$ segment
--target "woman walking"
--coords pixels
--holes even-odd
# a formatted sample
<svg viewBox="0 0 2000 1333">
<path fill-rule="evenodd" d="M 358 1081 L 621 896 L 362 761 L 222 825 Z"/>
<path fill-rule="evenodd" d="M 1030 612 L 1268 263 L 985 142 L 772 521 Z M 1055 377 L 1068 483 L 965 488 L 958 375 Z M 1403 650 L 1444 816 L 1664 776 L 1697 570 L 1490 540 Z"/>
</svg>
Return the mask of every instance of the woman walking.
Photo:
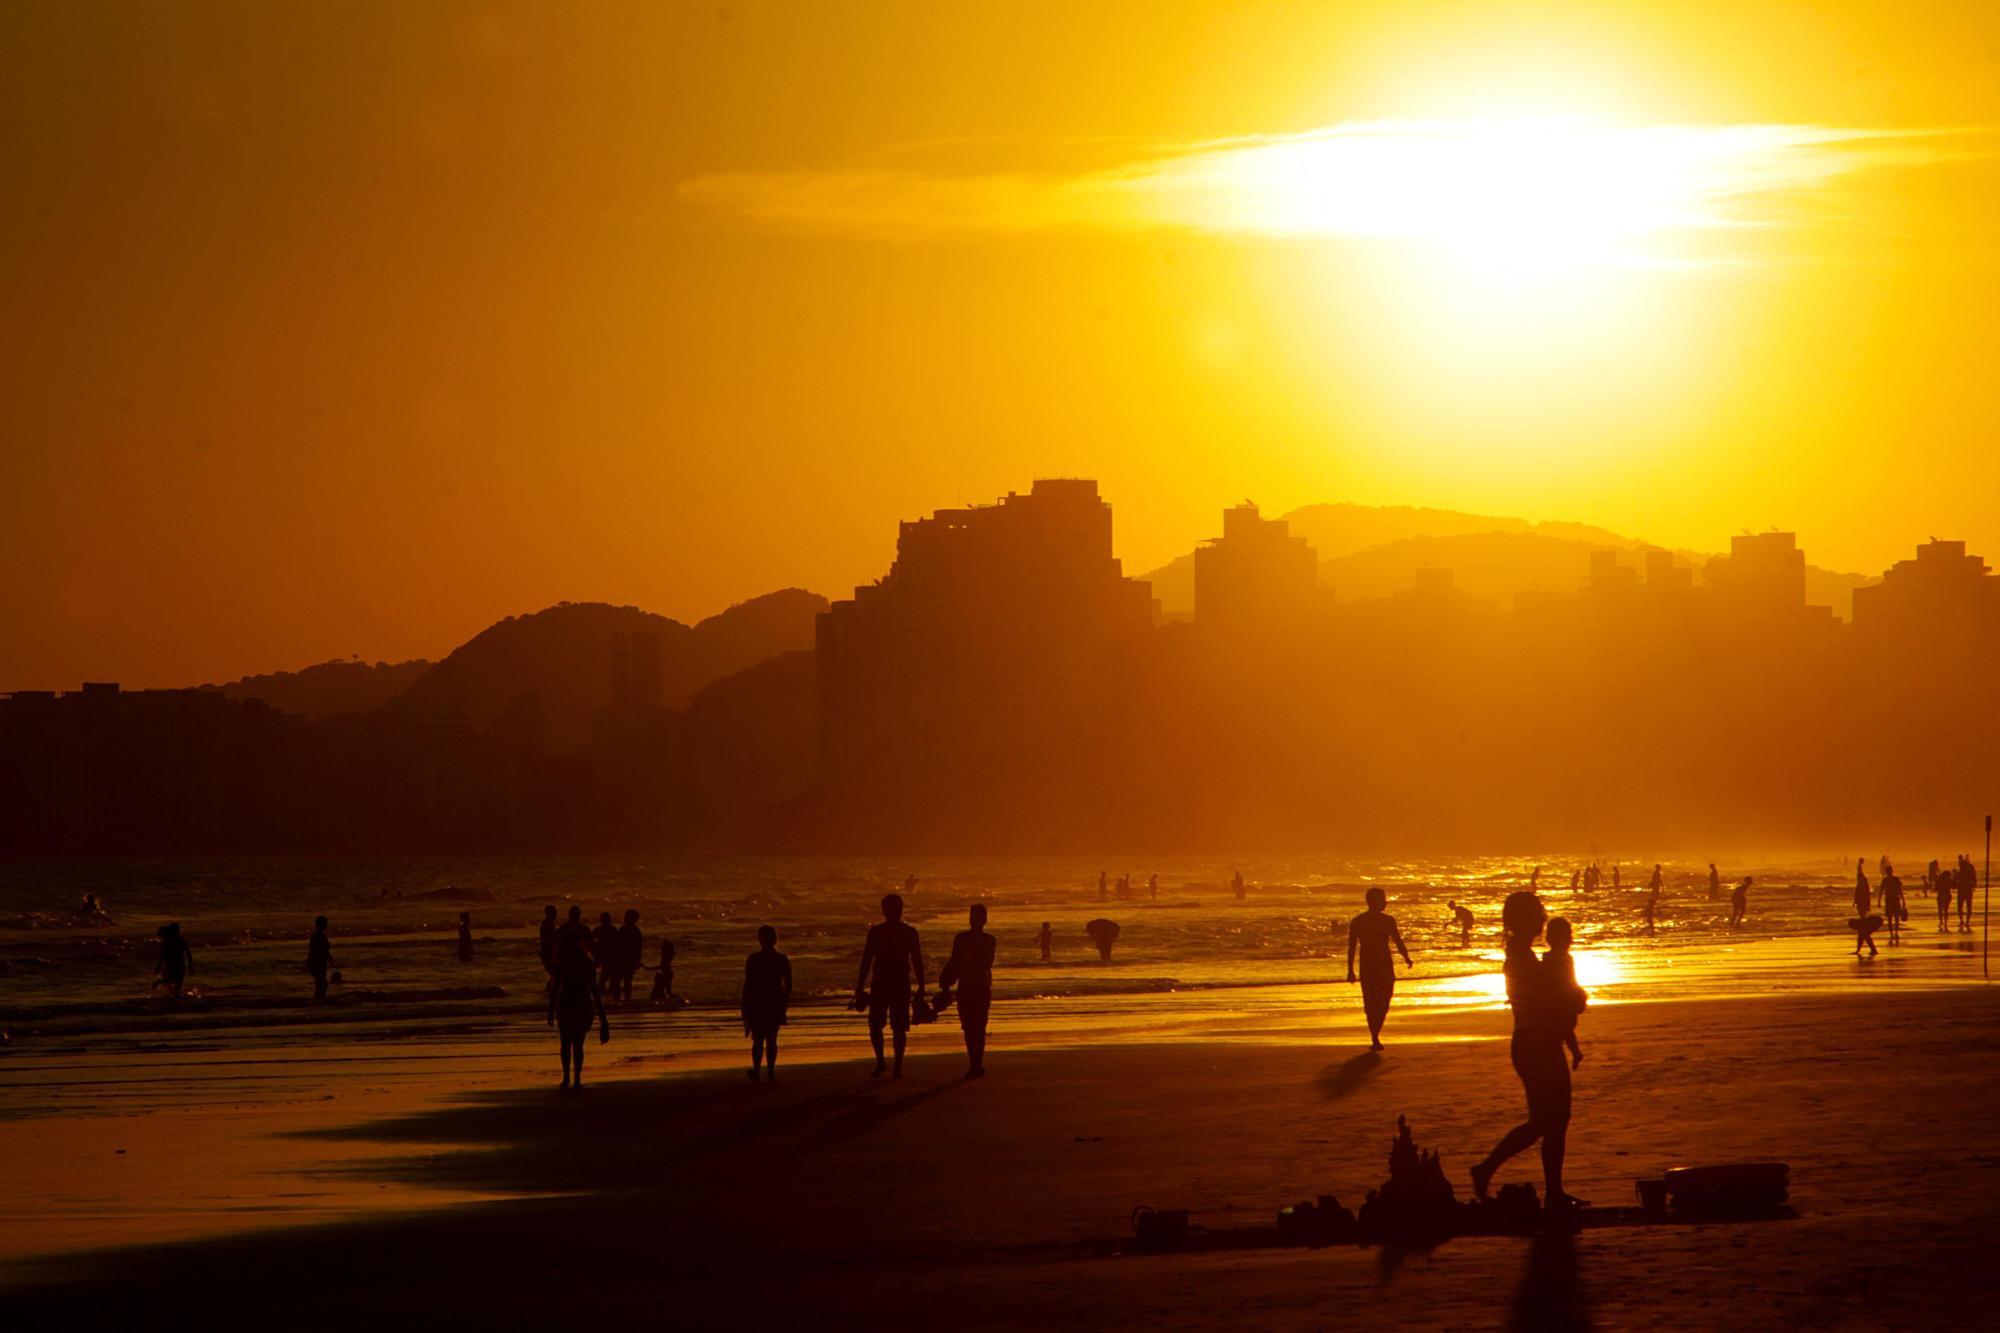
<svg viewBox="0 0 2000 1333">
<path fill-rule="evenodd" d="M 792 972 L 788 957 L 776 950 L 777 933 L 771 925 L 762 925 L 758 931 L 759 950 L 747 956 L 741 1005 L 745 1031 L 752 1039 L 752 1064 L 747 1076 L 754 1082 L 768 1059 L 767 1081 L 775 1082 L 778 1051 L 778 1030 L 786 1021 L 786 1013 L 792 989 Z"/>
<path fill-rule="evenodd" d="M 563 933 L 558 943 L 548 1011 L 548 1024 L 558 1029 L 563 1076 L 561 1090 L 583 1090 L 584 1043 L 594 1015 L 600 1028 L 600 1043 L 608 1042 L 609 1031 L 596 970 L 577 933 Z"/>
<path fill-rule="evenodd" d="M 1549 916 L 1535 893 L 1515 892 L 1504 901 L 1502 917 L 1506 956 L 1503 971 L 1514 1023 L 1510 1052 L 1512 1063 L 1525 1091 L 1529 1117 L 1508 1132 L 1471 1173 L 1476 1196 L 1486 1197 L 1492 1175 L 1509 1159 L 1540 1140 L 1544 1173 L 1546 1209 L 1553 1213 L 1570 1203 L 1563 1187 L 1563 1170 L 1572 1094 L 1570 1068 L 1564 1052 L 1564 1034 L 1571 1001 L 1533 950 Z"/>
</svg>

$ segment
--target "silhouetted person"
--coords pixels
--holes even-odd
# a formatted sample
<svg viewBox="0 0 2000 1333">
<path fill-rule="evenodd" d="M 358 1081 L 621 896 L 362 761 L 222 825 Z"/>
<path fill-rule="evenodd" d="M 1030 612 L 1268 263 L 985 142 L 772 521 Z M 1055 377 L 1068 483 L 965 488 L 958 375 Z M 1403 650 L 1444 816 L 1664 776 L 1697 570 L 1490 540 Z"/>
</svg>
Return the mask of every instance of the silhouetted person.
<svg viewBox="0 0 2000 1333">
<path fill-rule="evenodd" d="M 599 1027 L 600 1043 L 609 1042 L 609 1030 L 595 965 L 584 945 L 584 935 L 579 931 L 564 933 L 558 943 L 554 981 L 549 993 L 548 1024 L 558 1029 L 563 1076 L 560 1088 L 582 1090 L 586 1039 L 594 1017 Z"/>
<path fill-rule="evenodd" d="M 1364 1014 L 1369 1028 L 1372 1050 L 1381 1051 L 1380 1033 L 1393 996 L 1395 978 L 1391 944 L 1401 954 L 1406 968 L 1413 965 L 1394 918 L 1386 913 L 1386 893 L 1379 887 L 1370 887 L 1365 894 L 1366 909 L 1351 920 L 1348 928 L 1346 981 L 1356 982 L 1356 962 L 1359 957 Z"/>
<path fill-rule="evenodd" d="M 1106 872 L 1101 870 L 1098 879 L 1098 900 L 1103 903 L 1108 897 L 1108 880 Z"/>
<path fill-rule="evenodd" d="M 1884 875 L 1879 887 L 1881 907 L 1881 914 L 1888 929 L 1889 942 L 1892 946 L 1900 944 L 1900 925 L 1908 917 L 1902 881 L 1892 871 Z"/>
<path fill-rule="evenodd" d="M 1572 1070 L 1580 1066 L 1582 1055 L 1576 1033 L 1576 1022 L 1587 1002 L 1584 991 L 1576 984 L 1574 959 L 1572 955 L 1573 931 L 1571 924 L 1566 918 L 1559 917 L 1549 920 L 1547 927 L 1548 948 L 1542 957 L 1542 964 L 1549 974 L 1548 981 L 1558 994 L 1568 997 L 1568 1018 L 1563 1027 L 1563 1042 L 1570 1054 Z"/>
<path fill-rule="evenodd" d="M 474 961 L 473 941 L 469 911 L 462 911 L 459 918 L 458 931 L 458 960 L 463 963 L 470 963 Z"/>
<path fill-rule="evenodd" d="M 1149 876 L 1148 885 L 1149 898 L 1156 901 L 1158 897 L 1158 875 L 1155 873 Z"/>
<path fill-rule="evenodd" d="M 1854 903 L 1857 918 L 1864 918 L 1871 913 L 1871 892 L 1869 882 L 1864 870 L 1865 860 L 1857 857 L 1856 868 L 1856 881 L 1854 895 Z"/>
<path fill-rule="evenodd" d="M 1883 876 L 1889 875 L 1892 871 L 1891 863 L 1885 852 L 1878 859 L 1878 873 Z"/>
<path fill-rule="evenodd" d="M 160 952 L 156 967 L 155 986 L 166 985 L 171 999 L 181 999 L 187 976 L 193 971 L 191 948 L 183 936 L 179 922 L 169 922 L 158 928 L 157 935 L 160 941 Z"/>
<path fill-rule="evenodd" d="M 671 939 L 663 934 L 660 941 L 659 961 L 650 998 L 651 1002 L 656 1004 L 668 1002 L 673 998 L 674 970 L 676 951 Z"/>
<path fill-rule="evenodd" d="M 1108 963 L 1111 959 L 1112 949 L 1120 934 L 1120 928 L 1117 922 L 1102 918 L 1096 918 L 1086 923 L 1085 931 L 1099 949 L 1101 961 Z"/>
<path fill-rule="evenodd" d="M 983 1061 L 993 985 L 992 974 L 997 940 L 984 930 L 988 914 L 984 904 L 973 904 L 969 910 L 969 929 L 954 936 L 950 957 L 939 975 L 940 988 L 956 987 L 956 1003 L 969 1062 L 967 1077 L 976 1078 L 984 1075 Z"/>
<path fill-rule="evenodd" d="M 1718 900 L 1721 896 L 1720 877 L 1715 863 L 1709 863 L 1709 876 L 1708 883 L 1710 900 Z"/>
<path fill-rule="evenodd" d="M 1951 928 L 1953 905 L 1957 874 L 1956 870 L 1947 873 L 1941 870 L 1934 889 L 1938 926 L 1939 932 L 1949 932 Z"/>
<path fill-rule="evenodd" d="M 314 1001 L 326 999 L 332 962 L 327 932 L 328 920 L 324 915 L 315 917 L 314 928 L 309 940 L 306 968 L 314 983 Z"/>
<path fill-rule="evenodd" d="M 599 923 L 590 933 L 590 952 L 599 970 L 601 987 L 611 990 L 615 997 L 615 980 L 618 963 L 617 928 L 609 911 L 600 912 Z"/>
<path fill-rule="evenodd" d="M 918 996 L 925 992 L 924 968 L 918 935 L 914 928 L 903 922 L 904 899 L 893 892 L 881 899 L 883 921 L 869 927 L 856 987 L 856 1002 L 867 992 L 870 1040 L 876 1057 L 874 1077 L 885 1072 L 883 1029 L 890 1026 L 893 1035 L 894 1077 L 900 1078 L 910 1022 L 911 983 L 913 978 Z"/>
<path fill-rule="evenodd" d="M 1121 875 L 1116 882 L 1115 895 L 1119 901 L 1127 901 L 1131 899 L 1132 893 L 1129 873 Z"/>
<path fill-rule="evenodd" d="M 1656 929 L 1656 913 L 1661 894 L 1661 876 L 1658 868 L 1656 867 L 1644 904 L 1643 909 L 1646 932 L 1651 933 Z M 1553 945 L 1553 936 L 1550 941 Z"/>
<path fill-rule="evenodd" d="M 1532 869 L 1530 879 L 1530 890 L 1534 891 L 1538 890 L 1538 885 L 1539 875 L 1541 867 L 1538 865 Z"/>
<path fill-rule="evenodd" d="M 540 960 L 546 972 L 552 977 L 554 972 L 557 939 L 559 931 L 557 906 L 548 905 L 539 929 L 538 950 Z"/>
<path fill-rule="evenodd" d="M 1036 937 L 1042 961 L 1049 961 L 1052 956 L 1052 930 L 1049 922 L 1044 920 Z"/>
<path fill-rule="evenodd" d="M 1872 910 L 1873 902 L 1870 886 L 1863 870 L 1863 862 L 1858 859 L 1853 900 L 1855 915 L 1853 919 L 1856 941 L 1853 952 L 1857 957 L 1865 944 L 1871 957 L 1879 952 L 1873 941 L 1874 927 Z"/>
<path fill-rule="evenodd" d="M 741 1004 L 745 1031 L 752 1041 L 752 1064 L 748 1076 L 752 1082 L 758 1079 L 760 1066 L 767 1066 L 767 1080 L 775 1082 L 779 1029 L 784 1024 L 793 986 L 792 970 L 788 957 L 776 950 L 777 934 L 775 928 L 767 924 L 760 927 L 757 933 L 760 948 L 747 956 Z"/>
<path fill-rule="evenodd" d="M 1573 869 L 1569 887 L 1572 894 L 1576 893 L 1579 889 L 1581 884 L 1582 872 L 1581 868 Z"/>
<path fill-rule="evenodd" d="M 1244 899 L 1246 894 L 1245 882 L 1238 867 L 1233 870 L 1232 887 L 1234 895 L 1239 901 Z"/>
<path fill-rule="evenodd" d="M 1562 1037 L 1570 997 L 1562 993 L 1557 978 L 1534 953 L 1532 945 L 1542 932 L 1548 916 L 1536 895 L 1520 890 L 1504 900 L 1502 916 L 1506 958 L 1503 970 L 1514 1023 L 1510 1051 L 1512 1063 L 1526 1094 L 1529 1118 L 1509 1131 L 1471 1172 L 1475 1195 L 1485 1198 L 1493 1175 L 1503 1163 L 1539 1140 L 1542 1146 L 1546 1207 L 1555 1212 L 1569 1203 L 1563 1185 L 1566 1137 L 1571 1111 L 1571 1076 Z"/>
<path fill-rule="evenodd" d="M 1741 925 L 1747 913 L 1748 892 L 1753 882 L 1752 876 L 1745 876 L 1733 889 L 1731 901 L 1732 905 L 1731 916 L 1728 924 L 1733 928 Z"/>
<path fill-rule="evenodd" d="M 1447 903 L 1454 920 L 1461 933 L 1461 946 L 1469 946 L 1475 916 L 1470 909 L 1454 900 Z"/>
<path fill-rule="evenodd" d="M 591 945 L 591 937 L 588 929 L 583 921 L 581 907 L 573 904 L 568 910 L 566 918 L 559 931 L 558 947 L 561 935 L 573 935 L 588 955 Z"/>
<path fill-rule="evenodd" d="M 919 880 L 914 874 L 909 874 L 902 884 L 902 892 L 905 897 L 914 896 Z"/>
<path fill-rule="evenodd" d="M 1960 931 L 1971 932 L 1974 897 L 1978 884 L 1978 871 L 1969 858 L 1961 853 L 1956 896 Z"/>
<path fill-rule="evenodd" d="M 1926 869 L 1924 890 L 1927 896 L 1934 896 L 1940 876 L 1940 863 L 1935 857 L 1928 862 Z"/>
<path fill-rule="evenodd" d="M 1622 888 L 1621 877 L 1621 869 L 1619 865 L 1614 863 L 1612 870 L 1612 883 L 1614 890 Z"/>
<path fill-rule="evenodd" d="M 639 926 L 640 914 L 635 910 L 627 909 L 623 923 L 617 933 L 616 964 L 616 987 L 619 998 L 629 1003 L 632 997 L 633 981 L 643 962 L 643 935 Z"/>
</svg>

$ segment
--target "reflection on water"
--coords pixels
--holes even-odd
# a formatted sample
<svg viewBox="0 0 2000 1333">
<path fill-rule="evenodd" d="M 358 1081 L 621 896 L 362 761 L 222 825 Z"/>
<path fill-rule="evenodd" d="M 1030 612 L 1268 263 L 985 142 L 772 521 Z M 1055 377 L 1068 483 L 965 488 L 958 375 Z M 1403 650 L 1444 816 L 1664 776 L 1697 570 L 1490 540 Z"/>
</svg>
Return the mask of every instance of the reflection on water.
<svg viewBox="0 0 2000 1333">
<path fill-rule="evenodd" d="M 640 912 L 652 962 L 663 927 L 677 943 L 676 989 L 693 1003 L 682 1011 L 615 1014 L 611 1067 L 642 1071 L 741 1058 L 736 996 L 756 926 L 770 921 L 793 960 L 800 995 L 784 1040 L 789 1060 L 855 1053 L 862 1020 L 842 1007 L 878 896 L 917 874 L 910 910 L 937 967 L 969 901 L 987 902 L 1000 943 L 995 1043 L 1061 1045 L 1134 1040 L 1297 1041 L 1303 1032 L 1339 1040 L 1359 1030 L 1359 992 L 1344 982 L 1345 924 L 1372 883 L 1386 888 L 1417 967 L 1398 971 L 1397 1007 L 1403 1013 L 1490 1012 L 1502 1003 L 1499 902 L 1526 882 L 1528 865 L 1500 860 L 1383 866 L 1328 859 L 1243 864 L 1250 893 L 1234 899 L 1228 863 L 1169 858 L 1104 864 L 1018 859 L 916 862 L 734 860 L 656 865 L 607 860 L 0 867 L 0 1025 L 14 1034 L 0 1110 L 162 1097 L 159 1063 L 171 1063 L 176 1083 L 210 1080 L 246 1095 L 293 1082 L 306 1061 L 394 1059 L 413 1071 L 452 1061 L 454 1078 L 514 1076 L 545 1061 L 535 929 L 543 903 Z M 1936 933 L 1920 895 L 1902 946 L 1857 963 L 1845 932 L 1852 861 L 1731 869 L 1758 876 L 1745 929 L 1727 928 L 1728 902 L 1707 897 L 1706 864 L 1670 866 L 1657 932 L 1644 930 L 1641 888 L 1578 893 L 1544 875 L 1543 900 L 1576 927 L 1576 975 L 1597 1005 L 1660 999 L 1962 983 L 1980 976 L 1969 936 Z M 201 1003 L 170 1011 L 150 995 L 154 925 L 179 919 L 194 946 Z M 304 941 L 315 912 L 329 914 L 343 983 L 324 1009 L 305 1005 Z M 1159 899 L 1099 902 L 1098 869 L 1161 878 Z M 1124 927 L 1112 963 L 1100 964 L 1081 927 L 1100 914 Z M 80 924 L 67 915 L 86 889 L 106 900 L 116 924 Z M 453 929 L 459 910 L 472 912 L 478 961 L 456 963 Z M 1464 946 L 1446 908 L 1455 899 L 1475 912 L 1474 939 Z M 958 1035 L 951 1023 L 917 1033 L 916 1050 L 949 1048 Z M 1055 958 L 1042 963 L 1031 939 L 1044 919 L 1056 934 Z M 1447 1023 L 1424 1026 L 1426 1040 L 1465 1034 Z"/>
</svg>

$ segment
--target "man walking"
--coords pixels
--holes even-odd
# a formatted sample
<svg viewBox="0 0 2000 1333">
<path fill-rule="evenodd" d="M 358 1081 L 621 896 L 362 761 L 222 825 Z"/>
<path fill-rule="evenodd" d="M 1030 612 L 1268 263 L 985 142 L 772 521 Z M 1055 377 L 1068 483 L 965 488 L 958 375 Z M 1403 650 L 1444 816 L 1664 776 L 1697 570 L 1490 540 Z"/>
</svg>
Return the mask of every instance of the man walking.
<svg viewBox="0 0 2000 1333">
<path fill-rule="evenodd" d="M 902 921 L 904 899 L 893 892 L 880 901 L 884 920 L 869 927 L 855 992 L 857 1008 L 865 991 L 868 997 L 869 1033 L 876 1060 L 873 1076 L 879 1077 L 888 1068 L 884 1056 L 884 1026 L 890 1027 L 893 1035 L 894 1078 L 901 1078 L 910 1020 L 911 984 L 913 976 L 917 995 L 924 995 L 924 969 L 919 938 L 915 929 Z"/>
</svg>

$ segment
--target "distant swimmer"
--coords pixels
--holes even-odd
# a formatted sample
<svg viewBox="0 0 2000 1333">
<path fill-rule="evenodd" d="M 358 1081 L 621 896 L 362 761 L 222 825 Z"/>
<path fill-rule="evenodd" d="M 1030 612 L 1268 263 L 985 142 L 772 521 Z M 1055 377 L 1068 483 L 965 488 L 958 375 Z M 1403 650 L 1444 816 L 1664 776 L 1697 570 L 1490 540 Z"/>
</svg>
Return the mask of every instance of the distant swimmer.
<svg viewBox="0 0 2000 1333">
<path fill-rule="evenodd" d="M 1741 925 L 1747 912 L 1748 892 L 1753 882 L 1752 876 L 1745 876 L 1733 891 L 1731 900 L 1732 908 L 1729 924 L 1732 928 Z"/>
<path fill-rule="evenodd" d="M 328 933 L 328 920 L 324 915 L 315 917 L 314 928 L 309 940 L 306 969 L 314 982 L 314 1001 L 326 999 L 332 962 Z"/>
<path fill-rule="evenodd" d="M 546 972 L 552 977 L 554 972 L 556 947 L 559 930 L 557 906 L 548 905 L 539 929 L 538 950 L 540 961 Z"/>
<path fill-rule="evenodd" d="M 1238 867 L 1234 871 L 1232 879 L 1232 890 L 1237 900 L 1244 900 L 1246 893 L 1245 882 Z"/>
<path fill-rule="evenodd" d="M 1158 896 L 1158 875 L 1156 873 L 1149 875 L 1148 886 L 1149 897 L 1153 900 L 1157 900 Z"/>
<path fill-rule="evenodd" d="M 594 1017 L 599 1028 L 600 1045 L 609 1041 L 609 1029 L 596 968 L 584 945 L 584 935 L 580 932 L 564 933 L 558 944 L 554 980 L 549 997 L 547 1024 L 558 1029 L 562 1072 L 561 1090 L 582 1090 L 586 1038 Z"/>
<path fill-rule="evenodd" d="M 457 957 L 461 963 L 470 963 L 474 961 L 473 941 L 469 911 L 462 911 L 459 916 Z"/>
<path fill-rule="evenodd" d="M 1882 914 L 1888 927 L 1889 942 L 1892 946 L 1900 944 L 1900 926 L 1908 920 L 1908 912 L 1903 883 L 1893 872 L 1893 868 L 1883 878 L 1879 887 Z"/>
<path fill-rule="evenodd" d="M 1052 930 L 1049 922 L 1044 920 L 1037 935 L 1036 940 L 1042 961 L 1049 961 L 1052 956 Z"/>
<path fill-rule="evenodd" d="M 1087 934 L 1097 946 L 1100 952 L 1101 961 L 1108 963 L 1111 959 L 1113 946 L 1121 933 L 1118 923 L 1104 918 L 1096 918 L 1086 923 L 1085 929 Z"/>
<path fill-rule="evenodd" d="M 966 1077 L 977 1078 L 984 1076 L 983 1062 L 993 990 L 993 969 L 997 940 L 985 930 L 988 913 L 984 904 L 974 903 L 969 910 L 969 929 L 954 936 L 951 953 L 939 976 L 940 989 L 955 988 L 956 1002 L 969 1063 Z"/>
<path fill-rule="evenodd" d="M 1720 876 L 1715 863 L 1709 863 L 1708 891 L 1710 900 L 1718 900 L 1721 896 Z"/>
<path fill-rule="evenodd" d="M 675 999 L 674 984 L 674 967 L 676 951 L 673 941 L 663 933 L 660 943 L 659 960 L 650 999 L 653 1004 L 667 1003 Z"/>
<path fill-rule="evenodd" d="M 193 972 L 191 948 L 182 934 L 179 922 L 169 922 L 158 928 L 157 935 L 160 941 L 160 952 L 156 967 L 155 987 L 166 985 L 171 999 L 182 998 L 186 978 Z"/>
<path fill-rule="evenodd" d="M 855 993 L 856 1006 L 866 997 L 870 1040 L 876 1059 L 873 1075 L 878 1077 L 888 1069 L 884 1051 L 884 1027 L 892 1029 L 895 1077 L 900 1079 L 910 1023 L 912 978 L 917 996 L 922 997 L 926 989 L 921 946 L 917 931 L 902 920 L 905 904 L 901 896 L 891 893 L 881 900 L 882 921 L 868 928 Z"/>
<path fill-rule="evenodd" d="M 1454 921 L 1461 933 L 1461 946 L 1469 946 L 1474 920 L 1474 916 L 1470 909 L 1455 901 L 1447 903 Z"/>
<path fill-rule="evenodd" d="M 747 1077 L 754 1082 L 758 1080 L 760 1067 L 767 1068 L 766 1080 L 775 1083 L 779 1028 L 784 1025 L 793 988 L 792 970 L 788 957 L 776 949 L 777 931 L 767 923 L 758 929 L 759 949 L 747 956 L 741 1003 L 741 1010 L 746 1034 L 752 1039 L 752 1064 Z"/>
<path fill-rule="evenodd" d="M 1346 982 L 1355 983 L 1357 954 L 1359 958 L 1364 1015 L 1368 1025 L 1372 1050 L 1383 1050 L 1380 1035 L 1394 992 L 1395 978 L 1391 946 L 1400 953 L 1406 967 L 1414 966 L 1394 918 L 1386 913 L 1386 893 L 1379 887 L 1370 887 L 1365 894 L 1366 909 L 1349 922 Z"/>
<path fill-rule="evenodd" d="M 1101 870 L 1098 879 L 1098 900 L 1102 902 L 1107 900 L 1108 894 L 1108 878 L 1106 872 Z"/>
</svg>

